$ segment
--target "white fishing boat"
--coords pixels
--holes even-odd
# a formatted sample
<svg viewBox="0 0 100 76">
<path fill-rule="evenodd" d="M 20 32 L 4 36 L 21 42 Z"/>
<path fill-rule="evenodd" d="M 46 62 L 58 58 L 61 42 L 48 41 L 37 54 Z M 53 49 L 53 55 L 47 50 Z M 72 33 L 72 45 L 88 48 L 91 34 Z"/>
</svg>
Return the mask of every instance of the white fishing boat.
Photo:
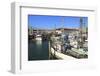
<svg viewBox="0 0 100 76">
<path fill-rule="evenodd" d="M 38 34 L 38 36 L 37 34 L 35 39 L 38 41 L 41 41 L 42 40 L 42 36 Z"/>
<path fill-rule="evenodd" d="M 76 59 L 76 58 L 66 55 L 60 52 L 53 50 L 55 49 L 51 47 L 50 50 L 51 48 L 51 54 L 55 55 L 56 58 L 66 60 L 71 60 Z"/>
</svg>

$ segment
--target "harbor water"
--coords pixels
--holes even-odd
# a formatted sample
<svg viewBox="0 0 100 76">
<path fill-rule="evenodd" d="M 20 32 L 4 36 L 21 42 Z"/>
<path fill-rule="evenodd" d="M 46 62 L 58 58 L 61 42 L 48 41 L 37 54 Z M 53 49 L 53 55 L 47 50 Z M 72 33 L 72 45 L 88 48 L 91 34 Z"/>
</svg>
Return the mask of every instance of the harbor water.
<svg viewBox="0 0 100 76">
<path fill-rule="evenodd" d="M 48 42 L 50 41 L 46 40 L 45 41 L 39 40 L 40 41 L 36 40 L 29 40 L 28 45 L 28 59 L 29 61 L 34 60 L 48 60 L 49 58 L 49 47 Z"/>
</svg>

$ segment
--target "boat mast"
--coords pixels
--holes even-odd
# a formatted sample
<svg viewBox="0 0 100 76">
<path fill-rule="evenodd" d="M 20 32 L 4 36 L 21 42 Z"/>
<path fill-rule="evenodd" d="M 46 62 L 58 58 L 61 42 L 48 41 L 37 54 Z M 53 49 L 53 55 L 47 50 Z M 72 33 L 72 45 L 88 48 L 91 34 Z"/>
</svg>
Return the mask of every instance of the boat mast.
<svg viewBox="0 0 100 76">
<path fill-rule="evenodd" d="M 82 30 L 83 26 L 83 19 L 84 18 L 80 17 L 80 34 L 81 44 L 80 45 L 82 48 L 83 44 L 83 36 L 82 38 L 83 28 Z"/>
<path fill-rule="evenodd" d="M 62 25 L 62 34 L 64 34 L 64 18 L 62 16 L 62 21 L 61 19 Z"/>
<path fill-rule="evenodd" d="M 55 37 L 56 35 L 56 23 L 55 25 Z"/>
</svg>

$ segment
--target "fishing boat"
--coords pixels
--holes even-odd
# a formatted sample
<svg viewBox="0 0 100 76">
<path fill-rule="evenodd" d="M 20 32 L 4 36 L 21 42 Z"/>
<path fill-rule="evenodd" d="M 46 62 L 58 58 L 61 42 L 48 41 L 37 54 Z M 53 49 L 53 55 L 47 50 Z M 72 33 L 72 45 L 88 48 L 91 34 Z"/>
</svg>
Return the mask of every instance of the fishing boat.
<svg viewBox="0 0 100 76">
<path fill-rule="evenodd" d="M 42 36 L 39 34 L 37 34 L 35 39 L 38 41 L 41 41 L 42 40 Z"/>
</svg>

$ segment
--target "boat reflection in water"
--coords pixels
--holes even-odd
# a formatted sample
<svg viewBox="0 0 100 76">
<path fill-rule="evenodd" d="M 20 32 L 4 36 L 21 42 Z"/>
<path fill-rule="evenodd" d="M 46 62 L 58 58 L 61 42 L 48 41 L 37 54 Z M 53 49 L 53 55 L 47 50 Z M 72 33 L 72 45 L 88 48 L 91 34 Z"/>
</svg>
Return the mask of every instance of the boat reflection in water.
<svg viewBox="0 0 100 76">
<path fill-rule="evenodd" d="M 40 47 L 42 44 L 42 40 L 36 40 L 37 47 Z"/>
</svg>

